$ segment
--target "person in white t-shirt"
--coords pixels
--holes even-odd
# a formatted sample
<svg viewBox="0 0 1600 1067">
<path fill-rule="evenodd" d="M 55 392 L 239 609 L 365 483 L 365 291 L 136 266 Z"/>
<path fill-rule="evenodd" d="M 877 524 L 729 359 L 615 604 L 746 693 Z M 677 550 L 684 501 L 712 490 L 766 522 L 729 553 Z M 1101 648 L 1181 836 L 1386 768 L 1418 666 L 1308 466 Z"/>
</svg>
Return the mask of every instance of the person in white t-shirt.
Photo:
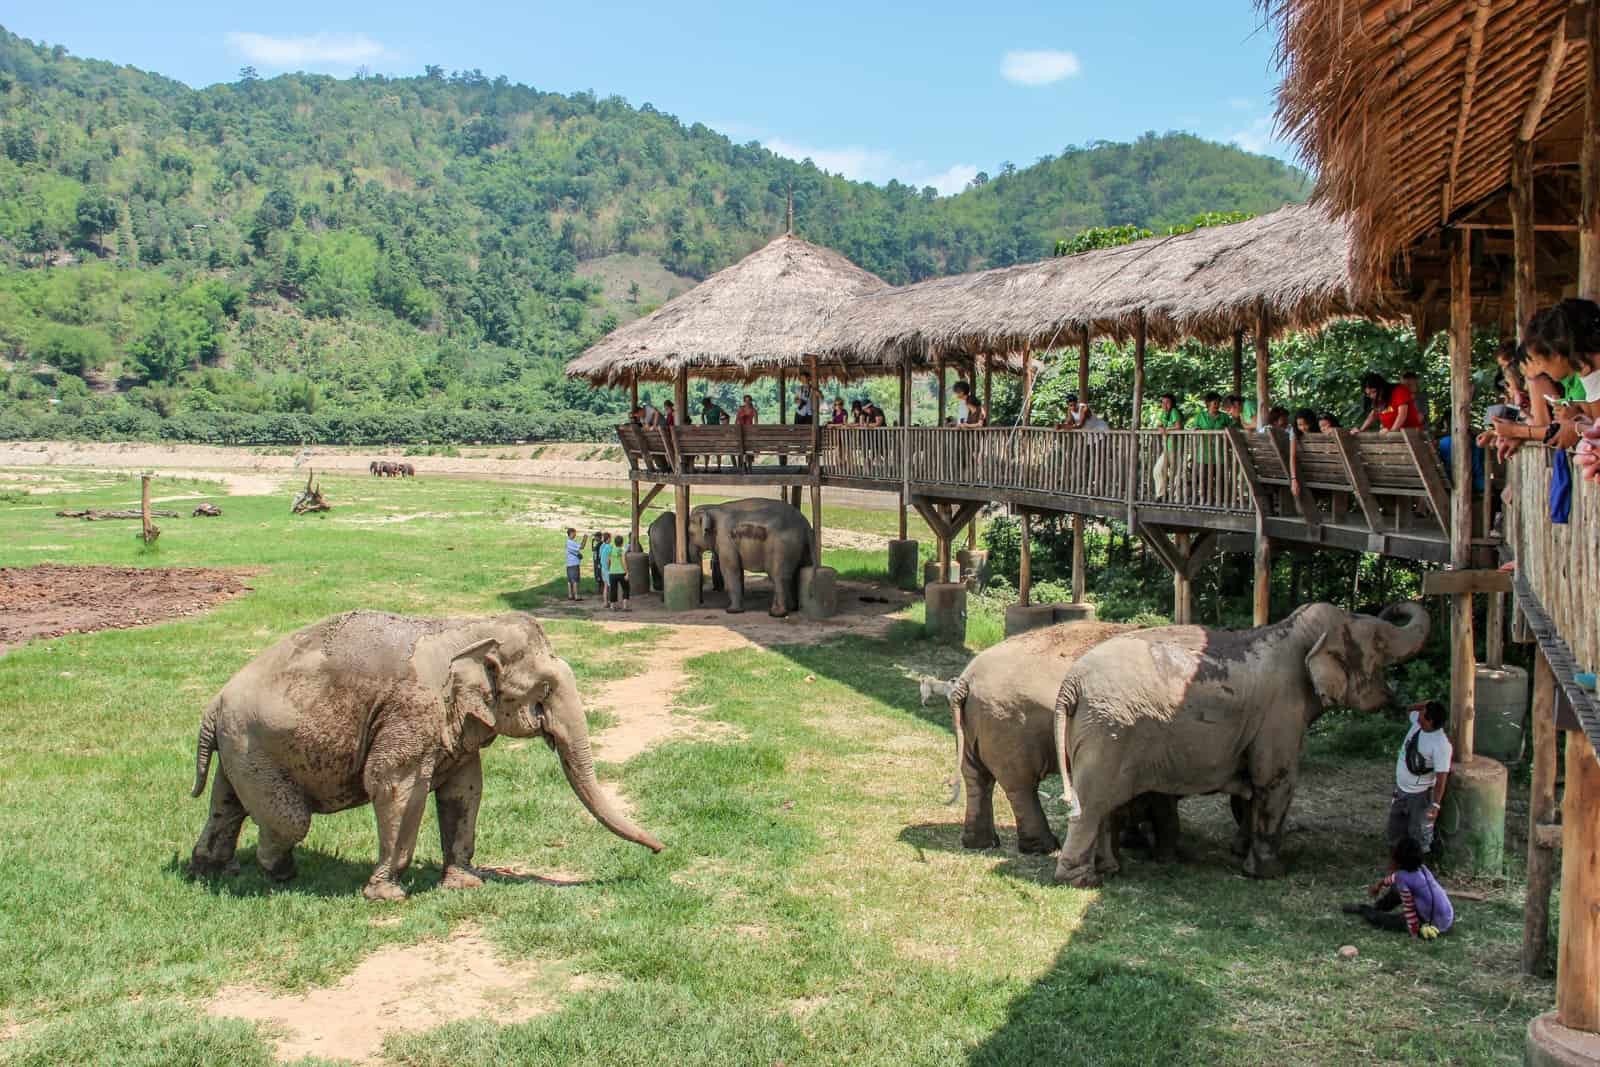
<svg viewBox="0 0 1600 1067">
<path fill-rule="evenodd" d="M 1438 701 L 1414 706 L 1410 713 L 1411 726 L 1400 748 L 1396 768 L 1396 785 L 1387 822 L 1387 838 L 1391 847 L 1408 836 L 1417 840 L 1425 852 L 1432 848 L 1435 826 L 1450 772 L 1453 748 L 1444 728 L 1448 720 L 1448 710 Z"/>
</svg>

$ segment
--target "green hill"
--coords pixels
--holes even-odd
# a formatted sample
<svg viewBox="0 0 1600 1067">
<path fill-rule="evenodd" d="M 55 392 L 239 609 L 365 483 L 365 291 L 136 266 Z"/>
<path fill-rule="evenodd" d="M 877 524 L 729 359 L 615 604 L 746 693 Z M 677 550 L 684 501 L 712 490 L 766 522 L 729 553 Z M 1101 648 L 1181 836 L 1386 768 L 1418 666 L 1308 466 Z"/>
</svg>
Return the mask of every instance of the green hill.
<svg viewBox="0 0 1600 1067">
<path fill-rule="evenodd" d="M 1305 176 L 1280 162 L 1179 133 L 1071 148 L 1020 170 L 1006 163 L 959 195 L 849 181 L 619 98 L 544 92 L 472 71 L 407 78 L 254 77 L 197 91 L 155 74 L 69 55 L 0 30 L 0 437 L 52 433 L 213 440 L 502 439 L 586 432 L 617 400 L 562 380 L 560 366 L 599 336 L 764 243 L 782 229 L 786 191 L 792 187 L 798 231 L 897 283 L 1046 256 L 1056 241 L 1086 227 L 1127 223 L 1159 228 L 1206 211 L 1267 211 L 1308 192 Z"/>
</svg>

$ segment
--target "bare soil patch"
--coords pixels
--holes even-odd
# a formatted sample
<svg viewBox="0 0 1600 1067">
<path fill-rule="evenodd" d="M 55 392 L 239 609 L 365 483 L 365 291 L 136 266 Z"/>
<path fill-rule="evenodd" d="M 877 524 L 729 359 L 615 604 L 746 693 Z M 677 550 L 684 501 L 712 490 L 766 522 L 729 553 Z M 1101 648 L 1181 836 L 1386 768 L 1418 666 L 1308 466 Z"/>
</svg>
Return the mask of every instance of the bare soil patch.
<svg viewBox="0 0 1600 1067">
<path fill-rule="evenodd" d="M 223 989 L 205 1006 L 211 1015 L 248 1019 L 267 1024 L 280 1035 L 275 1052 L 281 1062 L 311 1056 L 368 1063 L 378 1061 L 383 1040 L 389 1033 L 428 1030 L 464 1018 L 489 1017 L 503 1023 L 521 1022 L 556 1009 L 556 994 L 579 984 L 567 966 L 547 961 L 505 961 L 475 926 L 459 927 L 447 940 L 384 948 L 368 956 L 337 985 L 296 994 L 276 994 L 243 986 Z"/>
<path fill-rule="evenodd" d="M 0 651 L 34 638 L 126 628 L 202 613 L 249 589 L 239 572 L 202 568 L 134 568 L 103 566 L 42 565 L 22 568 L 0 568 Z"/>
</svg>

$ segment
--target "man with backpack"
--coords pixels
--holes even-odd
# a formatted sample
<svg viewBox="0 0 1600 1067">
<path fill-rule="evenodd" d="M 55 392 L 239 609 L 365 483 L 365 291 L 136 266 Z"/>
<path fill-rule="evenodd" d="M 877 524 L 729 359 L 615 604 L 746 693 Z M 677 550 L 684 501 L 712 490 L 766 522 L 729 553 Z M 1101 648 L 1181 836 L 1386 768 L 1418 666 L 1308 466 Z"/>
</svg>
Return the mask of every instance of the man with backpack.
<svg viewBox="0 0 1600 1067">
<path fill-rule="evenodd" d="M 1414 706 L 1410 713 L 1411 726 L 1400 749 L 1396 767 L 1396 785 L 1387 822 L 1387 838 L 1391 847 L 1408 837 L 1415 838 L 1425 853 L 1432 848 L 1435 827 L 1450 771 L 1453 749 L 1444 728 L 1448 720 L 1448 711 L 1440 702 L 1433 701 Z"/>
</svg>

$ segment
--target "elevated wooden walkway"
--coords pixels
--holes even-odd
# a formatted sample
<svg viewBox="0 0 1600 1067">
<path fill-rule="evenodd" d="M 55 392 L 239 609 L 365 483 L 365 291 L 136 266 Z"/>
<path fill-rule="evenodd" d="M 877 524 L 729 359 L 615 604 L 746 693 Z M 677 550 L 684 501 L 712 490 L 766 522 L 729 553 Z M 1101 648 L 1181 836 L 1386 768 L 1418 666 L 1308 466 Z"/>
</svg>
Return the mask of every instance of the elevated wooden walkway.
<svg viewBox="0 0 1600 1067">
<path fill-rule="evenodd" d="M 1344 430 L 1304 437 L 1293 444 L 1282 431 L 1060 431 L 1038 428 L 873 428 L 834 426 L 678 427 L 649 430 L 626 424 L 617 429 L 636 483 L 718 486 L 825 485 L 905 494 L 907 504 L 1000 503 L 1031 512 L 1052 512 L 1123 521 L 1139 532 L 1234 533 L 1424 561 L 1450 561 L 1449 484 L 1433 442 L 1418 431 L 1354 434 Z M 1484 563 L 1490 563 L 1492 544 L 1477 544 Z M 1298 493 L 1291 482 L 1291 463 L 1299 472 Z"/>
</svg>

